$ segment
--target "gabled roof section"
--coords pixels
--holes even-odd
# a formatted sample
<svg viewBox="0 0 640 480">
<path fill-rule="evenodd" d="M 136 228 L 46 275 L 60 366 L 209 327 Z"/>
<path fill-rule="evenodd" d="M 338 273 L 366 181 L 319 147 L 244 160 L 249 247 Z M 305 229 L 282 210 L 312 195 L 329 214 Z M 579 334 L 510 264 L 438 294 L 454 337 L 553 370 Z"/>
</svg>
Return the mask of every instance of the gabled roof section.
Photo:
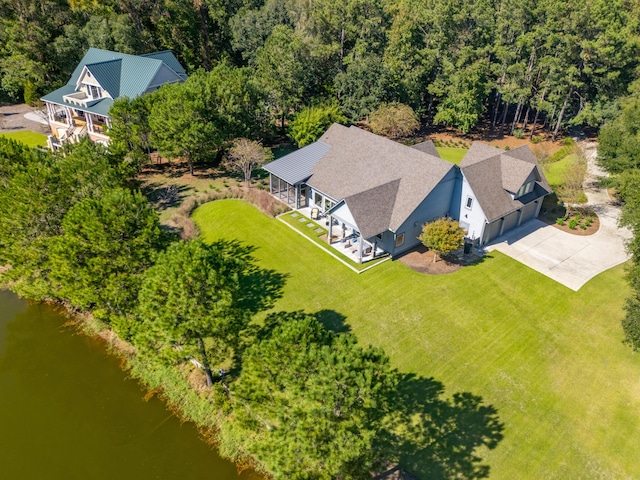
<svg viewBox="0 0 640 480">
<path fill-rule="evenodd" d="M 106 90 L 112 99 L 118 98 L 120 95 L 120 85 L 122 74 L 122 58 L 108 61 L 90 64 L 86 66 L 87 69 L 104 90 Z"/>
<path fill-rule="evenodd" d="M 390 225 L 398 191 L 401 181 L 397 179 L 363 192 L 353 195 L 344 199 L 355 221 L 360 232 L 364 238 L 370 238 L 387 230 Z"/>
<path fill-rule="evenodd" d="M 329 145 L 320 141 L 318 141 L 284 156 L 264 166 L 263 169 L 276 176 L 293 185 L 306 180 L 312 175 L 312 169 L 316 164 L 330 149 Z"/>
<path fill-rule="evenodd" d="M 525 182 L 531 175 L 536 166 L 530 163 L 502 154 L 500 156 L 502 185 L 505 190 L 512 193 L 516 193 Z"/>
<path fill-rule="evenodd" d="M 429 140 L 410 146 L 413 148 L 428 154 L 436 157 L 441 158 L 437 150 L 433 141 Z"/>
<path fill-rule="evenodd" d="M 366 197 L 369 205 L 379 201 L 374 196 L 382 191 L 387 192 L 386 187 L 376 191 L 377 188 L 397 181 L 397 190 L 386 229 L 395 231 L 450 171 L 456 167 L 452 164 L 432 155 L 360 129 L 333 124 L 319 140 L 332 147 L 312 169 L 313 174 L 307 184 L 337 200 L 346 199 L 350 209 L 358 210 L 357 206 L 351 204 L 355 201 L 360 205 Z"/>
<path fill-rule="evenodd" d="M 172 70 L 185 81 L 187 77 L 186 72 L 173 53 L 169 50 L 168 50 L 140 55 L 143 57 L 156 59 L 162 61 L 166 66 Z"/>
<path fill-rule="evenodd" d="M 551 189 L 538 164 L 532 152 L 527 145 L 509 151 L 505 151 L 474 141 L 469 151 L 460 164 L 462 172 L 472 189 L 489 222 L 493 221 L 534 201 L 551 193 Z M 536 182 L 533 191 L 528 194 L 514 199 L 512 194 L 517 192 L 531 178 Z"/>
</svg>

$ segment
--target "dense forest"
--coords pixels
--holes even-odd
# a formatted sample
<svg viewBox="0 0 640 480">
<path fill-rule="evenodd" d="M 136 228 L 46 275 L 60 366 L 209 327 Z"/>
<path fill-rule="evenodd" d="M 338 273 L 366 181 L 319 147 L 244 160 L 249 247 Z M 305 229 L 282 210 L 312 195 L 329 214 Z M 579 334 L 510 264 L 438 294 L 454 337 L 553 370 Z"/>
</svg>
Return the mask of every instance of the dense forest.
<svg viewBox="0 0 640 480">
<path fill-rule="evenodd" d="M 135 54 L 171 48 L 191 74 L 201 68 L 208 72 L 221 64 L 244 70 L 258 87 L 273 121 L 290 117 L 305 106 L 336 101 L 352 123 L 366 117 L 384 102 L 400 102 L 411 106 L 424 122 L 449 125 L 465 133 L 480 125 L 501 132 L 533 135 L 542 125 L 553 136 L 570 124 L 597 126 L 619 112 L 618 100 L 638 74 L 640 10 L 637 0 L 619 0 L 515 2 L 511 0 L 321 0 L 310 2 L 295 0 L 140 0 L 97 1 L 85 0 L 0 0 L 0 88 L 4 97 L 31 101 L 65 82 L 86 49 L 91 46 Z"/>
</svg>

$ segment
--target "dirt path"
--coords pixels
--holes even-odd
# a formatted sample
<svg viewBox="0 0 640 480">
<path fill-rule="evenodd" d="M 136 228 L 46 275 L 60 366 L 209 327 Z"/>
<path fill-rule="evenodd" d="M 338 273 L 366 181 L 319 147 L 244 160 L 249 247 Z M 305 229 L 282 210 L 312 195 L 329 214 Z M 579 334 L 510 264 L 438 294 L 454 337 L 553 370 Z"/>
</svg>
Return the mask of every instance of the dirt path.
<svg viewBox="0 0 640 480">
<path fill-rule="evenodd" d="M 600 187 L 600 179 L 608 176 L 608 173 L 601 168 L 597 163 L 597 143 L 590 141 L 579 141 L 578 144 L 584 153 L 587 160 L 587 170 L 583 184 L 583 189 L 587 197 L 588 201 L 586 205 L 595 211 L 599 218 L 601 226 L 613 231 L 618 230 L 620 235 L 626 238 L 631 238 L 632 234 L 628 229 L 619 227 L 618 223 L 621 212 L 619 207 L 616 203 L 609 195 L 606 188 Z"/>
</svg>

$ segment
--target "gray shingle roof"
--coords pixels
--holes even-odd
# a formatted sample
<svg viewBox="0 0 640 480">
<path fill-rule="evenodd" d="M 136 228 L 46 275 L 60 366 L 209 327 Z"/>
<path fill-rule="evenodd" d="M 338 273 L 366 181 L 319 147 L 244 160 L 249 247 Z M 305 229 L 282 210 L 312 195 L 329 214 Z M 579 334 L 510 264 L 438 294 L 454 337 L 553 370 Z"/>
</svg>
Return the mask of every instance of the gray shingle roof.
<svg viewBox="0 0 640 480">
<path fill-rule="evenodd" d="M 509 151 L 505 151 L 478 142 L 474 142 L 460 164 L 462 172 L 472 189 L 489 222 L 493 221 L 534 201 L 550 193 L 551 189 L 539 166 L 532 152 L 527 145 Z M 513 200 L 511 193 L 516 193 L 525 182 L 532 177 L 536 182 L 533 192 Z"/>
<path fill-rule="evenodd" d="M 330 145 L 330 149 L 312 169 L 313 174 L 307 183 L 314 188 L 328 195 L 336 200 L 351 199 L 351 203 L 347 202 L 350 209 L 355 206 L 354 202 L 371 205 L 368 209 L 363 209 L 362 212 L 376 210 L 371 206 L 379 201 L 375 195 L 383 191 L 390 195 L 389 190 L 375 190 L 379 187 L 398 181 L 397 190 L 386 228 L 395 232 L 448 172 L 455 168 L 452 164 L 434 156 L 362 130 L 356 127 L 349 127 L 335 124 L 319 139 L 323 143 Z M 352 211 L 359 228 L 370 223 Z M 377 205 L 382 209 L 387 208 L 382 205 Z"/>
<path fill-rule="evenodd" d="M 387 230 L 389 227 L 401 180 L 397 179 L 363 192 L 345 198 L 345 202 L 356 222 L 361 234 L 365 238 L 370 238 Z"/>
<path fill-rule="evenodd" d="M 429 140 L 410 146 L 413 148 L 436 157 L 441 158 L 437 150 L 433 141 Z"/>
<path fill-rule="evenodd" d="M 263 169 L 293 185 L 306 180 L 312 175 L 312 169 L 316 164 L 329 150 L 330 146 L 320 141 L 318 141 L 284 156 L 264 166 Z"/>
<path fill-rule="evenodd" d="M 124 96 L 131 98 L 141 95 L 146 92 L 157 73 L 164 63 L 170 69 L 175 72 L 178 78 L 185 79 L 184 69 L 180 66 L 180 73 L 175 70 L 179 63 L 173 54 L 168 51 L 139 56 L 93 48 L 90 48 L 75 69 L 66 85 L 55 91 L 43 96 L 42 100 L 85 111 L 106 115 L 113 101 L 106 97 L 90 107 L 83 107 L 65 102 L 63 96 L 73 92 L 85 65 L 100 85 L 115 99 Z"/>
</svg>

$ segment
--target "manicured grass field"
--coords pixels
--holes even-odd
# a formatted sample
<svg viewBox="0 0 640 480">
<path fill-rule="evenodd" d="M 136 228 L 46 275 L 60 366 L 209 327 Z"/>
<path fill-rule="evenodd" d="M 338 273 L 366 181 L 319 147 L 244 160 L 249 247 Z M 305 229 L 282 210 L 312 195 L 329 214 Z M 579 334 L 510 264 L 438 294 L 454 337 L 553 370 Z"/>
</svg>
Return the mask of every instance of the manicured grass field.
<svg viewBox="0 0 640 480">
<path fill-rule="evenodd" d="M 22 142 L 31 147 L 42 147 L 46 146 L 47 142 L 47 138 L 46 136 L 36 132 L 26 130 L 24 131 L 10 132 L 4 133 L 0 133 L 0 135 L 9 138 Z"/>
<path fill-rule="evenodd" d="M 463 148 L 445 147 L 436 147 L 438 152 L 443 159 L 455 164 L 459 165 L 463 157 L 467 153 L 468 149 Z"/>
<path fill-rule="evenodd" d="M 504 438 L 495 449 L 477 452 L 490 468 L 489 477 L 499 479 L 640 478 L 640 357 L 622 344 L 620 321 L 624 299 L 629 294 L 622 265 L 599 275 L 576 293 L 496 251 L 482 262 L 447 275 L 431 276 L 420 274 L 393 260 L 360 275 L 350 271 L 279 221 L 267 217 L 250 205 L 236 200 L 222 200 L 201 206 L 193 215 L 207 241 L 233 238 L 256 247 L 254 254 L 260 265 L 287 275 L 282 298 L 276 303 L 277 310 L 335 311 L 345 316 L 345 323 L 363 344 L 382 346 L 400 371 L 434 378 L 444 384 L 447 397 L 457 392 L 470 392 L 496 408 L 504 428 Z M 418 462 L 410 468 L 426 479 L 426 466 Z"/>
</svg>

